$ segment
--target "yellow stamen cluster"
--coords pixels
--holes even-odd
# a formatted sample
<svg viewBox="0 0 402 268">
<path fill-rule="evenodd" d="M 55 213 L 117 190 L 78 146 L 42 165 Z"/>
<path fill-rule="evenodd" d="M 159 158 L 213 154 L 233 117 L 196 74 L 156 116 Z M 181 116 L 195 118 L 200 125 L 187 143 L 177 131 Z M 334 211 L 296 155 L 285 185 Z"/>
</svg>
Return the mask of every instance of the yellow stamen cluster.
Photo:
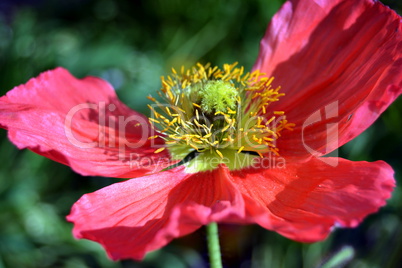
<svg viewBox="0 0 402 268">
<path fill-rule="evenodd" d="M 224 158 L 222 151 L 226 152 L 233 150 L 237 153 L 254 153 L 263 157 L 264 154 L 271 152 L 278 154 L 278 150 L 275 146 L 275 140 L 280 136 L 280 132 L 284 129 L 291 130 L 294 125 L 288 122 L 282 111 L 269 111 L 268 107 L 270 103 L 277 101 L 285 94 L 279 92 L 279 88 L 272 88 L 271 83 L 274 78 L 267 78 L 258 71 L 244 73 L 244 67 L 236 67 L 237 63 L 224 65 L 222 70 L 217 67 L 198 64 L 191 69 L 181 68 L 179 72 L 173 69 L 172 76 L 162 77 L 162 88 L 159 94 L 164 102 L 160 102 L 153 97 L 149 97 L 155 104 L 149 106 L 152 112 L 152 116 L 149 120 L 160 132 L 159 136 L 163 138 L 173 158 L 180 159 L 191 151 L 216 153 L 220 158 Z M 161 152 L 164 148 L 159 148 L 155 153 Z"/>
</svg>

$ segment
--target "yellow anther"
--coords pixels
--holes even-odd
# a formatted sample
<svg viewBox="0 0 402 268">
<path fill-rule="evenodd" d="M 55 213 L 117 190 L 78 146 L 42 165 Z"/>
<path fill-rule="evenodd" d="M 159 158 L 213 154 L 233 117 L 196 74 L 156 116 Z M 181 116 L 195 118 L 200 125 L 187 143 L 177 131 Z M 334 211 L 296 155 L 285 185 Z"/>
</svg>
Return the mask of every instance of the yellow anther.
<svg viewBox="0 0 402 268">
<path fill-rule="evenodd" d="M 189 144 L 189 146 L 198 151 L 199 149 L 199 148 L 192 144 Z"/>
<path fill-rule="evenodd" d="M 230 127 L 232 126 L 229 124 L 227 124 L 222 130 L 222 132 L 224 132 Z"/>
<path fill-rule="evenodd" d="M 279 156 L 280 155 L 278 151 L 280 150 L 277 148 L 271 148 L 270 152 L 271 151 L 272 152 L 277 156 Z"/>
<path fill-rule="evenodd" d="M 167 126 L 170 126 L 174 124 L 178 121 L 178 118 L 177 117 L 175 118 L 167 124 L 169 125 Z"/>
<path fill-rule="evenodd" d="M 169 116 L 173 116 L 172 115 L 170 111 L 169 107 L 165 107 L 165 109 L 169 115 Z"/>
<path fill-rule="evenodd" d="M 190 83 L 186 80 L 184 80 L 182 84 L 182 89 L 186 88 L 189 84 Z"/>
<path fill-rule="evenodd" d="M 173 100 L 174 98 L 174 97 L 170 89 L 170 88 L 167 89 L 167 93 L 168 95 L 170 100 Z"/>
<path fill-rule="evenodd" d="M 267 121 L 265 124 L 265 125 L 269 125 L 275 118 L 275 116 L 272 117 L 268 120 Z"/>
<path fill-rule="evenodd" d="M 195 119 L 194 118 L 194 122 L 196 126 L 201 127 L 203 126 Z"/>
<path fill-rule="evenodd" d="M 148 137 L 148 140 L 154 139 L 160 137 L 157 135 L 153 136 Z"/>
<path fill-rule="evenodd" d="M 150 96 L 147 96 L 148 99 L 154 102 L 156 101 L 156 99 Z"/>
<path fill-rule="evenodd" d="M 289 124 L 285 125 L 285 128 L 292 131 L 294 130 L 295 124 L 293 123 L 287 123 Z"/>
<path fill-rule="evenodd" d="M 207 138 L 211 137 L 212 133 L 209 133 L 203 136 L 204 139 L 209 139 Z"/>
<path fill-rule="evenodd" d="M 163 77 L 162 78 L 162 85 L 164 89 L 167 87 L 169 87 L 168 83 L 165 81 Z"/>
<path fill-rule="evenodd" d="M 154 123 L 156 123 L 160 124 L 160 121 L 157 120 L 152 118 L 148 118 L 149 120 L 150 121 Z"/>
<path fill-rule="evenodd" d="M 224 158 L 222 153 L 218 150 L 217 149 L 215 150 L 218 155 L 223 159 Z"/>
<path fill-rule="evenodd" d="M 167 147 L 162 147 L 154 151 L 155 154 L 159 153 L 165 150 L 166 148 Z"/>
<path fill-rule="evenodd" d="M 187 112 L 179 107 L 176 107 L 178 110 L 184 113 L 185 113 Z"/>
<path fill-rule="evenodd" d="M 244 146 L 241 146 L 237 152 L 237 153 L 241 153 L 241 152 L 244 148 Z"/>
<path fill-rule="evenodd" d="M 228 110 L 228 114 L 236 114 L 236 111 L 231 110 L 228 106 L 227 108 Z"/>
<path fill-rule="evenodd" d="M 229 119 L 231 118 L 227 116 L 229 115 L 224 114 L 224 118 L 227 123 L 230 124 L 232 123 L 232 119 Z"/>
</svg>

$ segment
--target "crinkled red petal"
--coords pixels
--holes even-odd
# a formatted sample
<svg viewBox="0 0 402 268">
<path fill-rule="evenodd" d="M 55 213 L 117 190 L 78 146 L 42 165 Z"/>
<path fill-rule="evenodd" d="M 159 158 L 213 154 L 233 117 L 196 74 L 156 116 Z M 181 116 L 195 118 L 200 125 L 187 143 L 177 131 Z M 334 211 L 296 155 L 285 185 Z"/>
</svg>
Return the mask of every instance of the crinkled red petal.
<svg viewBox="0 0 402 268">
<path fill-rule="evenodd" d="M 354 162 L 339 158 L 313 158 L 309 161 L 302 163 L 286 163 L 286 168 L 265 167 L 265 165 L 274 165 L 274 163 L 261 162 L 259 167 L 250 168 L 231 172 L 233 182 L 246 198 L 255 202 L 245 202 L 247 210 L 253 210 L 260 212 L 257 208 L 265 210 L 265 217 L 260 214 L 255 217 L 255 222 L 266 228 L 277 232 L 291 239 L 304 242 L 313 242 L 325 239 L 334 227 L 355 227 L 367 215 L 375 212 L 385 204 L 395 186 L 394 173 L 391 167 L 382 161 L 372 162 Z"/>
<path fill-rule="evenodd" d="M 130 109 L 120 102 L 110 84 L 98 78 L 92 77 L 77 79 L 66 70 L 62 68 L 57 69 L 43 73 L 38 77 L 30 80 L 25 84 L 15 88 L 0 98 L 0 126 L 7 129 L 9 138 L 19 149 L 26 148 L 56 161 L 70 166 L 77 172 L 83 175 L 94 175 L 116 177 L 134 177 L 152 173 L 160 170 L 171 164 L 168 152 L 153 153 L 164 142 L 160 139 L 147 140 L 150 136 L 155 135 L 146 117 Z"/>
<path fill-rule="evenodd" d="M 241 194 L 228 179 L 228 172 L 226 167 L 220 167 L 213 171 L 191 174 L 185 173 L 183 165 L 171 170 L 114 184 L 92 193 L 85 195 L 75 203 L 67 219 L 75 224 L 73 232 L 76 238 L 84 238 L 99 242 L 106 250 L 109 256 L 114 260 L 131 258 L 140 260 L 148 252 L 162 247 L 175 238 L 191 233 L 200 227 L 213 221 L 224 222 L 249 222 Z"/>
<path fill-rule="evenodd" d="M 280 101 L 272 104 L 269 109 L 285 111 L 288 120 L 296 125 L 294 131 L 284 133 L 277 143 L 281 155 L 288 157 L 306 157 L 325 154 L 330 152 L 357 136 L 375 121 L 378 117 L 402 92 L 402 30 L 401 17 L 378 1 L 365 0 L 357 1 L 340 0 L 336 1 L 309 0 L 303 1 L 288 1 L 274 17 L 262 41 L 259 55 L 254 68 L 276 78 L 272 84 L 281 86 L 281 91 L 286 94 Z"/>
</svg>

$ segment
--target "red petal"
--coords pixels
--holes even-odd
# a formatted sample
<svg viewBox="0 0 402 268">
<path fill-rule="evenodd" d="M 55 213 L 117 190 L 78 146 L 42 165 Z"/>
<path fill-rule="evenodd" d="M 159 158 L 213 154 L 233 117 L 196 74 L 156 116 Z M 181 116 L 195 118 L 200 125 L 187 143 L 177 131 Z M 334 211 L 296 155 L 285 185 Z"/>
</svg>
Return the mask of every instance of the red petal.
<svg viewBox="0 0 402 268">
<path fill-rule="evenodd" d="M 9 139 L 21 149 L 26 148 L 51 159 L 70 166 L 77 172 L 86 175 L 95 175 L 117 177 L 133 177 L 151 173 L 165 168 L 169 163 L 169 155 L 165 152 L 155 154 L 148 137 L 153 135 L 151 127 L 146 117 L 130 109 L 119 101 L 113 89 L 107 82 L 95 77 L 88 77 L 81 80 L 74 78 L 66 69 L 59 68 L 43 73 L 37 78 L 32 79 L 25 84 L 15 88 L 0 98 L 0 126 L 9 130 Z M 161 140 L 151 140 L 156 144 L 162 144 Z"/>
<path fill-rule="evenodd" d="M 272 105 L 271 109 L 285 111 L 289 121 L 296 124 L 295 130 L 283 134 L 277 145 L 282 156 L 298 156 L 305 157 L 310 154 L 320 155 L 328 153 L 357 136 L 373 122 L 402 92 L 402 34 L 401 17 L 377 1 L 364 0 L 360 1 L 321 1 L 315 0 L 298 1 L 288 1 L 273 19 L 261 44 L 261 50 L 254 68 L 275 77 L 274 84 L 282 86 L 282 90 L 286 95 L 280 101 Z"/>
<path fill-rule="evenodd" d="M 67 220 L 74 222 L 74 234 L 76 238 L 84 238 L 99 242 L 106 250 L 109 256 L 114 260 L 131 258 L 142 259 L 145 253 L 162 247 L 174 238 L 182 236 L 194 231 L 202 225 L 215 221 L 237 222 L 246 217 L 243 201 L 240 194 L 227 179 L 227 168 L 221 167 L 215 170 L 201 173 L 191 174 L 184 173 L 184 167 L 180 166 L 174 169 L 149 176 L 133 179 L 106 187 L 93 193 L 84 195 L 80 200 L 75 203 Z"/>
<path fill-rule="evenodd" d="M 268 163 L 272 167 L 267 169 L 260 168 L 248 169 L 231 172 L 234 182 L 243 194 L 257 202 L 259 207 L 265 210 L 265 217 L 259 217 L 256 222 L 266 228 L 277 232 L 291 239 L 306 242 L 313 242 L 325 239 L 334 227 L 340 226 L 347 227 L 355 227 L 365 216 L 376 211 L 385 204 L 385 200 L 389 198 L 395 185 L 392 168 L 384 162 L 380 161 L 370 163 L 366 162 L 353 162 L 339 158 L 325 158 L 325 161 L 331 161 L 338 164 L 335 168 L 327 164 L 321 159 L 312 158 L 308 163 L 286 163 L 286 169 L 274 168 L 275 163 Z M 247 205 L 248 210 L 254 209 L 255 204 Z"/>
</svg>

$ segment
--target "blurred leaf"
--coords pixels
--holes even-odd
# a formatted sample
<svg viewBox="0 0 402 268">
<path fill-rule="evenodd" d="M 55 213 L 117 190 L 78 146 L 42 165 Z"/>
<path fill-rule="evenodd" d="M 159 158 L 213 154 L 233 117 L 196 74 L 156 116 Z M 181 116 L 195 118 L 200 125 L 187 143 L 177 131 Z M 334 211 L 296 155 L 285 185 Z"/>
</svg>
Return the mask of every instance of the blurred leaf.
<svg viewBox="0 0 402 268">
<path fill-rule="evenodd" d="M 345 267 L 346 264 L 351 261 L 355 254 L 355 252 L 353 248 L 348 246 L 345 246 L 333 255 L 326 260 L 324 264 L 320 267 L 323 268 L 330 268 L 341 267 Z"/>
</svg>

